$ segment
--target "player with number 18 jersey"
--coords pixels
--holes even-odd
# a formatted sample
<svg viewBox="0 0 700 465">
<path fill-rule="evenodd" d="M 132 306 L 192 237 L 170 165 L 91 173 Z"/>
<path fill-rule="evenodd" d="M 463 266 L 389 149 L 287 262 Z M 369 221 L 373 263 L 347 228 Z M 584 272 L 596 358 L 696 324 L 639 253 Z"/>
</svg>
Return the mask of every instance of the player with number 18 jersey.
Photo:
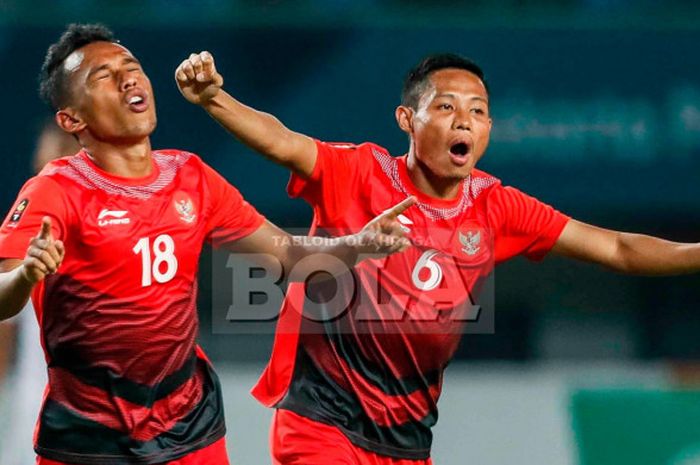
<svg viewBox="0 0 700 465">
<path fill-rule="evenodd" d="M 0 230 L 0 257 L 23 259 L 30 239 L 39 230 L 43 216 L 51 217 L 54 237 L 64 241 L 67 254 L 60 270 L 36 286 L 33 296 L 48 366 L 49 381 L 36 435 L 36 452 L 45 460 L 96 465 L 130 464 L 136 459 L 145 464 L 168 462 L 220 442 L 225 461 L 223 409 L 219 381 L 195 340 L 198 330 L 196 307 L 198 262 L 203 243 L 210 240 L 215 246 L 231 242 L 255 232 L 265 219 L 225 180 L 193 154 L 175 150 L 152 151 L 152 175 L 139 179 L 114 177 L 96 166 L 86 151 L 52 162 L 36 177 L 27 182 Z"/>
</svg>

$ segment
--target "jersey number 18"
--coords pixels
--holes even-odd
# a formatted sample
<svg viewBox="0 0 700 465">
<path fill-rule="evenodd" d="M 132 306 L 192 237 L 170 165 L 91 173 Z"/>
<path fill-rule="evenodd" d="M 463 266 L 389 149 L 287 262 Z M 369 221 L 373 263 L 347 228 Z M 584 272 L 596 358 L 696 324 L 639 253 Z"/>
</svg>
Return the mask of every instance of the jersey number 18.
<svg viewBox="0 0 700 465">
<path fill-rule="evenodd" d="M 152 285 L 154 278 L 157 283 L 163 284 L 171 280 L 176 274 L 178 267 L 178 261 L 174 254 L 175 250 L 175 245 L 171 236 L 164 234 L 158 236 L 153 242 L 152 252 L 154 256 L 154 260 L 152 257 L 149 237 L 140 238 L 133 250 L 136 255 L 141 254 L 142 262 L 142 276 L 141 283 L 143 288 Z M 165 264 L 165 271 L 161 270 Z"/>
</svg>

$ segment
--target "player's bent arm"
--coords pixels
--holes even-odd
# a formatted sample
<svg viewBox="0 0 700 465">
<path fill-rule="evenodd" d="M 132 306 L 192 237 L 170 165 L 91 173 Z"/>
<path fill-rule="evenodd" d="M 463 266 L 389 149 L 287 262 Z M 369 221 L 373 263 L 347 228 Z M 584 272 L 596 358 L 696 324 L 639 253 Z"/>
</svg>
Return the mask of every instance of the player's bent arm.
<svg viewBox="0 0 700 465">
<path fill-rule="evenodd" d="M 559 255 L 599 264 L 621 273 L 643 275 L 673 275 L 690 273 L 700 271 L 700 244 L 674 242 L 646 235 L 614 231 L 586 224 L 572 219 L 568 222 L 552 250 Z"/>
<path fill-rule="evenodd" d="M 359 259 L 382 256 L 403 251 L 411 245 L 409 240 L 405 237 L 406 229 L 397 221 L 397 217 L 416 202 L 415 197 L 408 197 L 396 205 L 380 214 L 372 220 L 358 233 L 346 236 L 327 238 L 320 237 L 292 236 L 268 221 L 251 234 L 229 244 L 227 248 L 233 252 L 250 254 L 262 266 L 269 269 L 281 263 L 284 278 L 291 281 L 302 280 L 318 271 L 324 271 L 332 275 L 339 275 L 347 271 L 355 265 Z"/>
<path fill-rule="evenodd" d="M 17 259 L 5 259 L 0 262 L 0 321 L 8 319 L 19 313 L 25 306 L 29 298 L 34 285 L 23 272 L 22 267 L 22 261 Z"/>
<path fill-rule="evenodd" d="M 217 72 L 213 56 L 205 51 L 192 54 L 177 67 L 175 74 L 176 82 L 183 97 L 190 102 L 201 106 L 217 121 L 243 143 L 275 162 L 286 166 L 301 176 L 308 177 L 312 174 L 317 156 L 316 143 L 309 137 L 290 130 L 272 115 L 258 111 L 241 103 L 223 90 L 223 77 Z"/>
<path fill-rule="evenodd" d="M 51 228 L 51 221 L 50 217 L 43 217 L 40 232 L 30 241 L 24 260 L 14 259 L 5 259 L 0 261 L 0 320 L 8 319 L 20 312 L 27 302 L 35 284 L 42 280 L 48 275 L 57 272 L 65 256 L 65 249 L 62 241 L 53 239 Z"/>
<path fill-rule="evenodd" d="M 358 255 L 357 251 L 348 240 L 349 236 L 338 238 L 330 238 L 293 236 L 280 229 L 273 224 L 267 221 L 253 233 L 228 245 L 227 249 L 235 253 L 244 253 L 258 265 L 270 270 L 275 269 L 281 265 L 284 280 L 302 280 L 314 272 L 323 270 L 335 275 L 343 273 L 355 265 Z"/>
<path fill-rule="evenodd" d="M 317 146 L 313 139 L 305 135 L 290 130 L 275 117 L 267 113 L 256 110 L 239 102 L 222 89 L 202 106 L 213 118 L 241 142 L 274 162 L 282 165 L 302 176 L 308 178 L 313 172 L 317 156 Z"/>
</svg>

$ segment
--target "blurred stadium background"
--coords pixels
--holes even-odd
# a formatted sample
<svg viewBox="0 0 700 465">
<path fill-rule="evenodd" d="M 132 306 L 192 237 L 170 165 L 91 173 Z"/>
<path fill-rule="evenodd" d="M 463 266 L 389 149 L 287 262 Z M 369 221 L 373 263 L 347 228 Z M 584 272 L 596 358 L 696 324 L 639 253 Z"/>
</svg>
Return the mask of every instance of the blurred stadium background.
<svg viewBox="0 0 700 465">
<path fill-rule="evenodd" d="M 180 98 L 172 77 L 175 68 L 191 51 L 211 50 L 226 80 L 225 88 L 246 103 L 275 114 L 290 127 L 323 140 L 378 143 L 401 155 L 407 143 L 392 119 L 404 73 L 425 54 L 436 51 L 457 52 L 474 58 L 485 69 L 490 86 L 494 125 L 491 146 L 479 167 L 579 219 L 608 227 L 651 233 L 677 240 L 700 241 L 700 7 L 689 1 L 583 0 L 541 1 L 496 0 L 467 2 L 374 0 L 234 1 L 195 0 L 45 1 L 0 0 L 0 86 L 3 96 L 0 209 L 7 211 L 21 185 L 31 174 L 30 161 L 39 127 L 50 116 L 36 94 L 36 78 L 46 49 L 68 22 L 104 21 L 141 60 L 152 81 L 158 105 L 159 126 L 153 137 L 154 147 L 193 150 L 226 176 L 258 209 L 279 225 L 301 229 L 309 224 L 311 213 L 305 203 L 286 198 L 287 172 L 247 151 L 198 109 Z M 595 267 L 549 258 L 539 265 L 516 259 L 496 271 L 496 334 L 467 336 L 447 375 L 433 454 L 436 465 L 464 464 L 700 464 L 700 302 L 698 277 L 636 278 L 602 272 Z M 230 450 L 236 464 L 268 463 L 267 446 L 268 411 L 256 404 L 247 392 L 268 359 L 271 335 L 217 335 L 212 329 L 211 255 L 204 255 L 200 293 L 201 341 L 221 373 L 228 410 Z M 0 413 L 0 427 L 11 430 L 13 422 Z M 0 386 L 0 403 L 6 407 L 12 400 Z"/>
</svg>

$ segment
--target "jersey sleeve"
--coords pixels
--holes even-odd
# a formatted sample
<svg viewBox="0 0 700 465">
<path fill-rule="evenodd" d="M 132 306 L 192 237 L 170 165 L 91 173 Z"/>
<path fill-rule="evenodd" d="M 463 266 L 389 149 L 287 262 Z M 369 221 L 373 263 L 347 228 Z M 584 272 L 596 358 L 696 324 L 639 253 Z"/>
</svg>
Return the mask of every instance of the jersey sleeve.
<svg viewBox="0 0 700 465">
<path fill-rule="evenodd" d="M 360 145 L 328 143 L 316 140 L 318 150 L 316 163 L 313 172 L 309 178 L 305 178 L 295 173 L 291 175 L 287 190 L 290 197 L 300 197 L 307 201 L 314 209 L 315 214 L 322 224 L 330 224 L 335 219 L 343 215 L 351 202 L 356 201 L 363 175 L 370 170 L 371 160 L 366 160 L 364 156 L 369 144 Z"/>
<path fill-rule="evenodd" d="M 570 218 L 546 204 L 514 188 L 500 186 L 493 190 L 489 198 L 488 214 L 490 223 L 495 233 L 495 243 L 496 261 L 500 262 L 521 254 L 532 260 L 541 260 L 553 246 Z"/>
<path fill-rule="evenodd" d="M 245 237 L 253 233 L 264 223 L 265 219 L 250 203 L 245 200 L 238 190 L 213 169 L 202 162 L 205 181 L 207 184 L 210 196 L 209 214 L 207 220 L 207 236 L 213 246 L 218 247 Z"/>
<path fill-rule="evenodd" d="M 31 239 L 40 232 L 43 217 L 47 216 L 51 218 L 53 239 L 65 241 L 70 220 L 69 215 L 70 210 L 63 190 L 57 182 L 48 176 L 39 176 L 31 179 L 23 186 L 7 216 L 0 227 L 0 259 L 24 259 Z"/>
</svg>

